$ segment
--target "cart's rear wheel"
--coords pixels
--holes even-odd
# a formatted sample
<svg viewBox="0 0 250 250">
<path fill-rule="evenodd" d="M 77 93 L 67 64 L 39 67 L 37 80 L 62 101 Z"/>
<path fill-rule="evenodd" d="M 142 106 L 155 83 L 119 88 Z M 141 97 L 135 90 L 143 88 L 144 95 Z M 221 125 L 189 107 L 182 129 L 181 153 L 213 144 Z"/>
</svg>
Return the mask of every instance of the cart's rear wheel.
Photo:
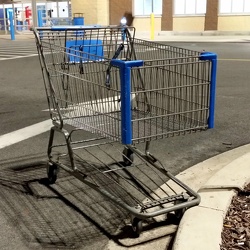
<svg viewBox="0 0 250 250">
<path fill-rule="evenodd" d="M 174 211 L 175 217 L 178 219 L 176 220 L 181 220 L 181 218 L 182 218 L 184 214 L 187 209 L 185 206 L 184 208 L 180 209 Z M 178 200 L 174 202 L 176 203 L 174 204 L 179 204 L 185 201 L 181 200 Z"/>
<path fill-rule="evenodd" d="M 136 237 L 139 237 L 142 231 L 142 220 L 138 218 L 134 218 L 132 221 L 132 228 L 134 233 Z"/>
<path fill-rule="evenodd" d="M 123 151 L 123 161 L 126 166 L 129 166 L 133 163 L 134 159 L 134 155 L 132 150 L 128 148 L 125 147 Z"/>
<path fill-rule="evenodd" d="M 56 182 L 57 178 L 58 170 L 58 166 L 54 164 L 49 162 L 47 165 L 47 173 L 49 184 L 54 184 Z"/>
</svg>

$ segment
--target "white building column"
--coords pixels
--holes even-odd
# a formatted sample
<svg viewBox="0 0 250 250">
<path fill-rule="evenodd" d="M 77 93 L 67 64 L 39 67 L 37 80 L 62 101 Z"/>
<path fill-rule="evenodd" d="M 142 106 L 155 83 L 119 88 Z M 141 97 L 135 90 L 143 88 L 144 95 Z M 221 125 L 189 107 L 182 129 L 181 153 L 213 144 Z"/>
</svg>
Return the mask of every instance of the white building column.
<svg viewBox="0 0 250 250">
<path fill-rule="evenodd" d="M 33 27 L 37 27 L 38 25 L 37 15 L 37 11 L 36 0 L 32 0 L 31 5 L 32 3 L 32 15 Z"/>
</svg>

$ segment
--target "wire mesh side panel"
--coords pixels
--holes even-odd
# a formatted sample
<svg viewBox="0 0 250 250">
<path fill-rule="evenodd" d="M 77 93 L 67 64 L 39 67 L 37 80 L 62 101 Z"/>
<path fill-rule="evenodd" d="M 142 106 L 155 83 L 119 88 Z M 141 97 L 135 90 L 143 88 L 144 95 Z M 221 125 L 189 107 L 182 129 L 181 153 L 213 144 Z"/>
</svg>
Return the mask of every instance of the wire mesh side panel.
<svg viewBox="0 0 250 250">
<path fill-rule="evenodd" d="M 135 60 L 137 59 L 144 60 L 144 61 L 146 65 L 147 60 L 152 61 L 152 60 L 167 59 L 186 58 L 195 57 L 197 58 L 200 54 L 200 52 L 183 48 L 159 43 L 157 42 L 153 42 L 135 38 L 131 39 L 132 43 L 131 49 L 132 47 L 131 55 L 131 60 Z"/>
<path fill-rule="evenodd" d="M 131 69 L 133 94 L 135 98 L 133 102 L 132 122 L 133 132 L 133 142 L 141 142 L 154 139 L 158 139 L 170 136 L 183 134 L 194 131 L 207 129 L 208 125 L 210 85 L 210 68 L 211 66 L 209 61 L 199 61 L 199 58 L 189 57 L 191 58 L 181 58 L 161 60 L 147 61 L 147 65 L 151 64 L 153 66 L 146 66 L 139 68 L 135 68 Z"/>
<path fill-rule="evenodd" d="M 91 132 L 103 135 L 114 140 L 121 141 L 120 77 L 119 68 L 109 66 L 112 58 L 127 60 L 143 59 L 145 63 L 143 67 L 131 69 L 132 80 L 131 86 L 133 141 L 138 142 L 165 137 L 171 135 L 189 132 L 207 128 L 208 108 L 210 77 L 210 61 L 199 61 L 199 52 L 137 39 L 132 36 L 128 31 L 118 27 L 112 28 L 101 28 L 77 30 L 66 30 L 62 31 L 44 30 L 40 31 L 40 49 L 51 116 L 53 120 L 58 122 L 62 126 L 66 123 L 78 128 L 82 128 Z M 106 85 L 107 71 L 109 71 L 109 86 Z"/>
<path fill-rule="evenodd" d="M 119 46 L 119 43 L 122 38 L 122 30 L 100 29 L 97 30 L 45 31 L 40 31 L 40 49 L 44 74 L 45 82 L 52 120 L 59 122 L 61 126 L 66 123 L 78 128 L 81 128 L 99 134 L 104 135 L 114 140 L 120 140 L 120 81 L 118 69 L 114 68 L 109 72 L 110 76 L 110 85 L 109 89 L 105 84 L 110 61 L 108 57 L 113 57 Z M 124 50 L 117 56 L 124 58 L 126 51 Z M 85 44 L 82 49 L 80 43 Z M 78 46 L 72 45 L 72 42 Z"/>
</svg>

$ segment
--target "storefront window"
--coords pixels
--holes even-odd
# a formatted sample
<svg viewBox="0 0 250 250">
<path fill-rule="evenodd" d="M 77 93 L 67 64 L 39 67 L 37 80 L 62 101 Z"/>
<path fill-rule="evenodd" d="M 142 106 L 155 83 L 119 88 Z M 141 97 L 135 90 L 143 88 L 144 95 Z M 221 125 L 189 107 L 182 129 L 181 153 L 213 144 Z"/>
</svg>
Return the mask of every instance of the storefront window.
<svg viewBox="0 0 250 250">
<path fill-rule="evenodd" d="M 133 3 L 133 10 L 134 16 L 148 16 L 152 13 L 154 13 L 156 15 L 162 15 L 162 0 L 134 0 Z"/>
<path fill-rule="evenodd" d="M 206 12 L 206 4 L 207 0 L 174 0 L 174 14 L 177 15 L 204 15 Z"/>
<path fill-rule="evenodd" d="M 220 14 L 239 14 L 250 13 L 250 0 L 220 0 L 220 4 L 219 9 Z"/>
<path fill-rule="evenodd" d="M 71 10 L 71 5 L 69 0 L 67 1 L 56 0 L 53 2 L 47 2 L 43 0 L 37 0 L 36 7 L 37 13 L 32 13 L 32 7 L 31 0 L 27 0 L 25 1 L 21 1 L 17 3 L 9 4 L 0 4 L 0 31 L 1 33 L 5 32 L 6 34 L 10 30 L 10 26 L 9 13 L 13 13 L 14 24 L 16 31 L 20 32 L 29 30 L 33 25 L 33 17 L 37 18 L 38 15 L 38 10 L 42 15 L 42 20 L 40 25 L 46 26 L 51 25 L 72 25 Z"/>
</svg>

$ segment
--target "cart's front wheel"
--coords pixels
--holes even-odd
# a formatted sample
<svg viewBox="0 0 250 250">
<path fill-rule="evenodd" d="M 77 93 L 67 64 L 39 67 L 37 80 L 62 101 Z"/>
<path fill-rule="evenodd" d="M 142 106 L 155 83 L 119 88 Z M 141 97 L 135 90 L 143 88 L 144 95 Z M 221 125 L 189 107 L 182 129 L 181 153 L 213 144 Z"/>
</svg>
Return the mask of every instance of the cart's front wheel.
<svg viewBox="0 0 250 250">
<path fill-rule="evenodd" d="M 138 218 L 134 218 L 132 221 L 132 228 L 134 233 L 136 237 L 139 237 L 142 231 L 142 220 L 141 220 Z"/>
<path fill-rule="evenodd" d="M 134 159 L 134 155 L 132 150 L 128 148 L 125 147 L 123 151 L 123 161 L 125 165 L 125 166 L 129 166 L 133 163 Z"/>
<path fill-rule="evenodd" d="M 54 184 L 56 182 L 57 178 L 58 170 L 58 166 L 52 163 L 48 163 L 47 166 L 47 173 L 49 184 Z"/>
</svg>

